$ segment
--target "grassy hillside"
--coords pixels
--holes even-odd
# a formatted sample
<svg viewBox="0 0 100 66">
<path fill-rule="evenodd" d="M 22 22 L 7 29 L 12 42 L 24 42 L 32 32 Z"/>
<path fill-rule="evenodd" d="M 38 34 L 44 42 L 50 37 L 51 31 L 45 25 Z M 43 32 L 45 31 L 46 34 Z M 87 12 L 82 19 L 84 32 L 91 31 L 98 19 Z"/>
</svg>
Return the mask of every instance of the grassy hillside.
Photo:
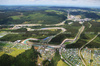
<svg viewBox="0 0 100 66">
<path fill-rule="evenodd" d="M 66 63 L 61 60 L 60 60 L 57 65 L 58 66 L 68 66 Z"/>
<path fill-rule="evenodd" d="M 37 64 L 36 64 L 39 53 L 32 47 L 31 49 L 27 50 L 24 52 L 15 57 L 14 57 L 10 55 L 4 54 L 1 56 L 0 57 L 0 66 L 37 66 Z"/>
</svg>

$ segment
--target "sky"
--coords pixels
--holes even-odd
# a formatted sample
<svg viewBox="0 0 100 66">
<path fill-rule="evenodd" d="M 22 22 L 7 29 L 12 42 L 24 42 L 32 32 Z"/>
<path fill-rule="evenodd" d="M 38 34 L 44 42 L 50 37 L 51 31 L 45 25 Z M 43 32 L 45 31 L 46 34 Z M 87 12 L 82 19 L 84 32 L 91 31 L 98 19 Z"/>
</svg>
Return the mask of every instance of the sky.
<svg viewBox="0 0 100 66">
<path fill-rule="evenodd" d="M 69 6 L 82 7 L 100 7 L 100 0 L 0 0 L 0 5 L 42 5 L 55 6 Z"/>
</svg>

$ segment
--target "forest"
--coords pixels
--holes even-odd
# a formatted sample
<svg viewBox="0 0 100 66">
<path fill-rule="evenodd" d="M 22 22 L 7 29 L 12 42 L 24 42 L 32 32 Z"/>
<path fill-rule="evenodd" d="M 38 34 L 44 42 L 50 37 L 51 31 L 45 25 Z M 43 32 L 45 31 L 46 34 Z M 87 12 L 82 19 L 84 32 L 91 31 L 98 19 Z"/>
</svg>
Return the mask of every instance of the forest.
<svg viewBox="0 0 100 66">
<path fill-rule="evenodd" d="M 17 34 L 8 34 L 4 36 L 1 38 L 0 37 L 0 41 L 12 41 L 13 42 L 17 40 L 23 40 L 29 38 L 34 38 L 43 39 L 47 37 L 52 35 L 52 36 L 57 34 L 58 33 L 62 31 L 60 29 L 56 30 L 51 31 L 53 30 L 42 30 L 36 31 L 38 30 L 32 31 L 27 31 L 26 28 L 20 28 L 22 29 L 12 30 L 10 31 L 14 33 L 19 33 Z"/>
<path fill-rule="evenodd" d="M 61 13 L 61 11 L 53 10 L 54 11 L 50 10 L 49 11 L 49 12 L 45 10 L 37 10 L 36 11 L 34 10 L 29 11 L 31 10 L 26 11 L 24 10 L 25 11 L 20 11 L 8 10 L 4 11 L 0 10 L 0 16 L 1 14 L 0 19 L 0 24 L 30 24 L 28 23 L 32 24 L 30 23 L 37 24 L 54 24 L 59 23 L 66 19 L 67 17 L 66 18 L 66 13 L 64 12 Z"/>
</svg>

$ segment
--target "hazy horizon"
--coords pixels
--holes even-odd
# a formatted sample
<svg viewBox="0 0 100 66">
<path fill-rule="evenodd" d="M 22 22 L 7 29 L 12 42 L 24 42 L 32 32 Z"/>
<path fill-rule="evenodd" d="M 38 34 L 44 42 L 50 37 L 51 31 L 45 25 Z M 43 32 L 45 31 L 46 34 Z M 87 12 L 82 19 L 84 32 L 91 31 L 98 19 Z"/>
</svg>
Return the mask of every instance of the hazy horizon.
<svg viewBox="0 0 100 66">
<path fill-rule="evenodd" d="M 13 0 L 1 0 L 0 3 L 0 5 L 4 5 L 13 6 L 21 6 L 19 5 L 24 6 L 59 6 L 72 7 L 95 7 L 100 8 L 100 3 L 99 5 L 100 1 L 100 0 L 15 0 L 17 1 Z"/>
</svg>

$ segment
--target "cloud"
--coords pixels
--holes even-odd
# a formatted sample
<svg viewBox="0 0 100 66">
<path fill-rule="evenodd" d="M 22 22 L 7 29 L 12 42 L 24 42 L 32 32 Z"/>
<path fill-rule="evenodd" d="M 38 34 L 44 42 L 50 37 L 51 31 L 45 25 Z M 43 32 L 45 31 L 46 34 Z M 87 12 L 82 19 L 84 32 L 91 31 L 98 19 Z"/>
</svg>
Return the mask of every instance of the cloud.
<svg viewBox="0 0 100 66">
<path fill-rule="evenodd" d="M 28 1 L 34 2 L 41 1 L 39 0 L 30 0 Z"/>
<path fill-rule="evenodd" d="M 30 0 L 28 1 L 33 1 L 33 2 L 37 0 Z"/>
</svg>

